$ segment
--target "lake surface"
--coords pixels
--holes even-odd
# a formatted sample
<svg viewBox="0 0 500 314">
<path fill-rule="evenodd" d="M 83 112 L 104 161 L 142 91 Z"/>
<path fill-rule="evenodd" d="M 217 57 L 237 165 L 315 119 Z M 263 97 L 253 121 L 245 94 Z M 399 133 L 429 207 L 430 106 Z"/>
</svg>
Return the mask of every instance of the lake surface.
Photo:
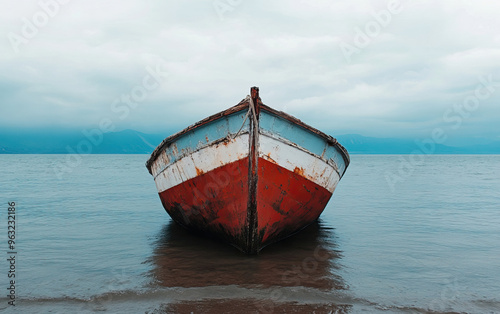
<svg viewBox="0 0 500 314">
<path fill-rule="evenodd" d="M 477 313 L 500 313 L 500 155 L 449 155 L 421 156 L 417 162 L 408 163 L 409 156 L 367 155 L 351 155 L 352 162 L 319 221 L 292 238 L 267 247 L 257 256 L 249 257 L 224 244 L 189 233 L 173 223 L 162 207 L 154 182 L 144 165 L 148 155 L 92 155 L 72 160 L 67 155 L 0 155 L 0 238 L 2 259 L 0 277 L 0 311 L 7 313 L 189 313 L 347 313 L 371 312 L 390 313 L 460 312 Z M 16 258 L 15 307 L 8 306 L 9 270 L 7 239 L 8 202 L 16 202 Z M 71 166 L 62 174 L 53 169 L 65 164 Z"/>
</svg>

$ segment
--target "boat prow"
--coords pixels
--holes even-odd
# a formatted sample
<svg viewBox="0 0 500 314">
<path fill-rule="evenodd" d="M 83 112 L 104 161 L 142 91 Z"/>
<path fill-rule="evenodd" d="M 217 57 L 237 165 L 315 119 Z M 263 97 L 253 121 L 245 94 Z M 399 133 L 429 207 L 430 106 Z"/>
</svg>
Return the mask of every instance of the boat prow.
<svg viewBox="0 0 500 314">
<path fill-rule="evenodd" d="M 229 243 L 246 253 L 255 254 L 267 245 L 289 236 L 315 221 L 322 213 L 349 164 L 349 156 L 345 148 L 333 138 L 289 115 L 264 105 L 259 97 L 259 89 L 253 86 L 250 95 L 235 106 L 205 119 L 165 139 L 154 151 L 146 164 L 155 181 L 164 208 L 174 221 L 190 229 L 212 235 Z"/>
</svg>

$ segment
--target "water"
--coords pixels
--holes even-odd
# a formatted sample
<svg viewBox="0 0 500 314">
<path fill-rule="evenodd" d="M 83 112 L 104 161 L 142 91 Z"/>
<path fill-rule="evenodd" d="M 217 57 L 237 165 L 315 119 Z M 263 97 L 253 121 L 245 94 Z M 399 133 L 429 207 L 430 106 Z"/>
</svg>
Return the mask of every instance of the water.
<svg viewBox="0 0 500 314">
<path fill-rule="evenodd" d="M 319 222 L 293 237 L 264 249 L 259 256 L 246 257 L 229 246 L 191 234 L 174 224 L 163 210 L 152 179 L 144 166 L 147 155 L 88 155 L 59 180 L 52 169 L 69 157 L 64 155 L 0 155 L 1 247 L 0 310 L 4 312 L 33 313 L 246 313 L 316 313 L 403 312 L 412 313 L 439 312 L 500 313 L 500 156 L 427 156 L 411 169 L 403 169 L 401 179 L 392 189 L 385 179 L 388 173 L 396 174 L 403 161 L 399 156 L 353 155 L 351 164 Z M 16 308 L 7 305 L 7 204 L 10 200 L 16 202 Z"/>
</svg>

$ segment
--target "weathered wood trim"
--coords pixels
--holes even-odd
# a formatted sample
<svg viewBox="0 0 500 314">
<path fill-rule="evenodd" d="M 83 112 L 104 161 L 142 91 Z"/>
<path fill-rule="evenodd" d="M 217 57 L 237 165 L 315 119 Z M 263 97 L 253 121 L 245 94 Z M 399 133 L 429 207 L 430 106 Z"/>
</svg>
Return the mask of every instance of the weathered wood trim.
<svg viewBox="0 0 500 314">
<path fill-rule="evenodd" d="M 342 154 L 342 156 L 346 164 L 346 170 L 350 162 L 350 158 L 347 151 L 336 139 L 331 136 L 324 133 L 317 129 L 286 113 L 281 111 L 276 110 L 262 103 L 259 109 L 267 111 L 279 117 L 287 120 L 295 124 L 300 126 L 309 131 L 321 137 L 330 144 L 337 147 Z"/>
<path fill-rule="evenodd" d="M 183 130 L 168 137 L 163 140 L 152 153 L 151 156 L 146 163 L 146 167 L 151 174 L 151 167 L 153 163 L 166 146 L 174 141 L 181 136 L 198 128 L 206 124 L 221 118 L 243 110 L 248 109 L 248 103 L 245 98 L 238 104 L 228 109 L 208 117 L 188 127 Z"/>
<path fill-rule="evenodd" d="M 165 146 L 174 141 L 179 137 L 199 127 L 218 119 L 231 114 L 247 109 L 249 105 L 248 100 L 244 99 L 239 103 L 228 109 L 208 117 L 190 126 L 183 130 L 168 137 L 154 150 L 146 164 L 149 171 L 151 174 L 151 166 L 154 161 L 162 151 Z M 304 128 L 313 133 L 318 135 L 324 139 L 329 143 L 337 147 L 341 153 L 347 168 L 350 162 L 350 158 L 346 149 L 333 137 L 324 133 L 319 130 L 284 112 L 276 110 L 262 103 L 259 97 L 258 99 L 258 104 L 259 110 L 265 110 L 275 115 L 287 120 Z"/>
<path fill-rule="evenodd" d="M 259 115 L 261 102 L 259 96 L 257 87 L 252 87 L 250 93 L 254 105 L 255 115 L 250 114 L 250 120 L 249 155 L 249 168 L 248 185 L 249 193 L 247 211 L 247 219 L 246 223 L 247 241 L 246 253 L 255 254 L 260 250 L 260 243 L 258 237 L 257 195 L 258 179 L 258 167 L 259 149 L 258 145 L 259 141 Z"/>
</svg>

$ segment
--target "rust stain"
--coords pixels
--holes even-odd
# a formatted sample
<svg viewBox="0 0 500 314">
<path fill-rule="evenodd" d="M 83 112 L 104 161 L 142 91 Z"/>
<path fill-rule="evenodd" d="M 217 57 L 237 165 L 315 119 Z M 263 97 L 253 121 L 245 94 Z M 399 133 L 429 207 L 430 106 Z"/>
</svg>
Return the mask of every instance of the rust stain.
<svg viewBox="0 0 500 314">
<path fill-rule="evenodd" d="M 153 161 L 161 152 L 166 146 L 174 142 L 177 138 L 198 128 L 211 122 L 230 115 L 234 113 L 248 108 L 249 104 L 248 102 L 242 101 L 237 105 L 226 110 L 213 115 L 208 117 L 185 129 L 173 135 L 166 138 L 155 150 L 152 155 L 149 161 L 148 159 L 148 164 L 151 164 Z"/>
<path fill-rule="evenodd" d="M 326 167 L 325 170 L 324 168 L 320 176 L 321 177 L 323 177 L 324 176 L 327 169 Z"/>
<path fill-rule="evenodd" d="M 275 164 L 277 164 L 277 163 L 273 158 L 272 160 L 271 153 L 267 153 L 269 154 L 265 155 L 265 158 L 269 161 Z"/>
<path fill-rule="evenodd" d="M 301 176 L 304 176 L 305 172 L 305 170 L 303 168 L 295 167 L 294 172 L 295 173 Z"/>
<path fill-rule="evenodd" d="M 204 171 L 196 167 L 195 167 L 197 175 L 198 176 L 205 174 L 204 173 Z"/>
<path fill-rule="evenodd" d="M 173 143 L 171 147 L 172 147 L 172 151 L 174 155 L 178 155 L 179 154 L 178 149 L 176 143 Z"/>
<path fill-rule="evenodd" d="M 322 158 L 324 158 L 324 156 L 327 150 L 328 146 L 326 146 L 323 151 L 321 157 Z"/>
</svg>

